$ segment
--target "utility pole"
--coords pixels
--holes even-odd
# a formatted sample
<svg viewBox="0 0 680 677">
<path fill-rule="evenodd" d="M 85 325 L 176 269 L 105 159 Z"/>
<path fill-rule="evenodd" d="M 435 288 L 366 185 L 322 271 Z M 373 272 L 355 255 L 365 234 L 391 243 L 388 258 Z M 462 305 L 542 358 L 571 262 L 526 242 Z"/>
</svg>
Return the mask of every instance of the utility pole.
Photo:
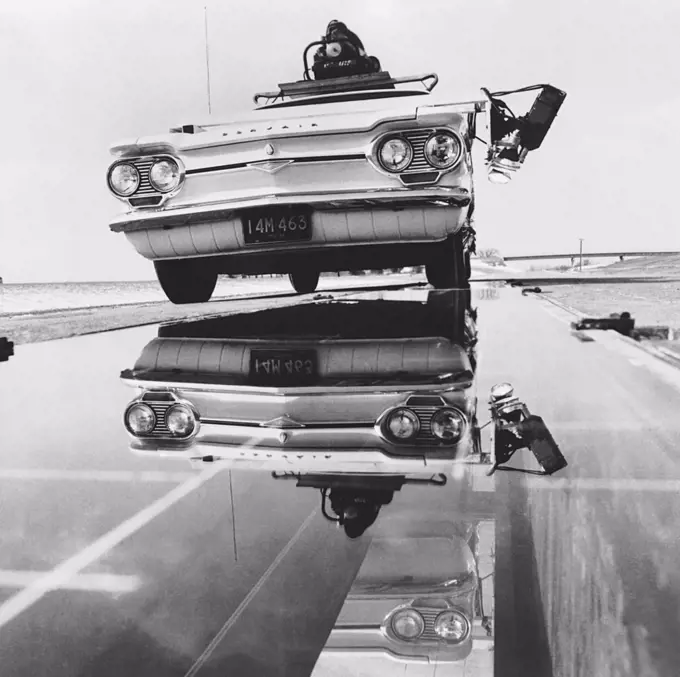
<svg viewBox="0 0 680 677">
<path fill-rule="evenodd" d="M 584 238 L 579 238 L 580 245 L 579 256 L 579 270 L 582 271 L 583 261 L 583 244 Z"/>
</svg>

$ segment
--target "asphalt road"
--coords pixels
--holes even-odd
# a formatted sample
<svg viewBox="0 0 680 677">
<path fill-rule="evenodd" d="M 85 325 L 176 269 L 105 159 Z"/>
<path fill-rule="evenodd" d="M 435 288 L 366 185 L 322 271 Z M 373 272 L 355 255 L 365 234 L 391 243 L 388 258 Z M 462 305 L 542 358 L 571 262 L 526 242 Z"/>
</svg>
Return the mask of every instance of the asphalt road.
<svg viewBox="0 0 680 677">
<path fill-rule="evenodd" d="M 495 525 L 494 670 L 480 659 L 461 672 L 457 666 L 438 666 L 437 675 L 677 675 L 680 662 L 679 624 L 680 467 L 676 459 L 680 441 L 680 373 L 614 336 L 594 333 L 595 341 L 583 342 L 570 334 L 567 315 L 538 298 L 522 297 L 518 289 L 474 287 L 480 337 L 478 384 L 481 406 L 491 384 L 507 380 L 550 427 L 570 465 L 551 479 L 499 472 L 494 483 L 475 483 L 467 474 L 440 488 L 404 487 L 364 536 L 352 541 L 321 516 L 318 492 L 257 472 L 194 471 L 182 463 L 143 459 L 129 454 L 120 415 L 131 394 L 119 381 L 120 371 L 131 366 L 156 329 L 148 327 L 18 347 L 15 356 L 0 366 L 0 400 L 3 410 L 0 438 L 0 674 L 4 677 L 249 675 L 434 674 L 416 666 L 406 673 L 402 664 L 325 660 L 324 646 L 373 539 L 419 528 L 442 534 L 481 513 Z"/>
</svg>

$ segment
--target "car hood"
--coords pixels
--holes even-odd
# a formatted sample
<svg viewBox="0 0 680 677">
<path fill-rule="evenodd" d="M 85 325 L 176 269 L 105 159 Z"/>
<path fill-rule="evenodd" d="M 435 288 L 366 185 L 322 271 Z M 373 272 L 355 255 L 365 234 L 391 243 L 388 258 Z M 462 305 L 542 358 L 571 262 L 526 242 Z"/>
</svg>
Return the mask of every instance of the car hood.
<svg viewBox="0 0 680 677">
<path fill-rule="evenodd" d="M 124 140 L 113 145 L 110 150 L 113 155 L 130 155 L 152 152 L 170 152 L 180 153 L 194 149 L 294 136 L 307 136 L 351 132 L 367 132 L 389 121 L 414 121 L 427 116 L 440 116 L 447 113 L 464 113 L 476 111 L 474 103 L 450 103 L 443 99 L 428 95 L 395 98 L 323 103 L 311 105 L 298 105 L 280 108 L 259 108 L 232 121 L 181 126 L 175 132 Z"/>
</svg>

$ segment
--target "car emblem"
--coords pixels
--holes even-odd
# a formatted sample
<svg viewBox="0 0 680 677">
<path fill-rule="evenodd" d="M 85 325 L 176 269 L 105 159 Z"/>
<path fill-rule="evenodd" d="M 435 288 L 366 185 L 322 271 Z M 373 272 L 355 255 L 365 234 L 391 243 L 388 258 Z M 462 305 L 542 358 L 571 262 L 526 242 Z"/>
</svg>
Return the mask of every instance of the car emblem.
<svg viewBox="0 0 680 677">
<path fill-rule="evenodd" d="M 305 425 L 296 421 L 291 418 L 286 414 L 283 415 L 274 419 L 260 424 L 261 427 L 284 429 L 287 428 L 301 428 L 305 427 Z"/>
<path fill-rule="evenodd" d="M 247 164 L 247 167 L 260 170 L 268 173 L 273 174 L 277 172 L 281 169 L 291 164 L 292 164 L 293 160 L 277 160 L 275 161 L 267 161 L 252 163 Z"/>
<path fill-rule="evenodd" d="M 272 144 L 271 143 L 267 143 L 265 147 L 265 153 L 270 156 L 274 154 L 275 150 Z"/>
<path fill-rule="evenodd" d="M 288 434 L 284 432 L 281 432 L 279 435 L 279 442 L 282 444 L 286 442 L 288 438 Z"/>
</svg>

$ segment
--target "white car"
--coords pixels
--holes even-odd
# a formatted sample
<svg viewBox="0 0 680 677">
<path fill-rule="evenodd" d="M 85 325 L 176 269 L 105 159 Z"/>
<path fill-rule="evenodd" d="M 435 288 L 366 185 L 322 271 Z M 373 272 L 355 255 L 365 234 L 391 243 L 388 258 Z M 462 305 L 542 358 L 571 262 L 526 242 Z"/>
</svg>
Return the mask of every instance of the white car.
<svg viewBox="0 0 680 677">
<path fill-rule="evenodd" d="M 218 123 L 181 125 L 166 133 L 115 144 L 110 150 L 116 158 L 107 173 L 108 187 L 125 208 L 109 225 L 114 232 L 123 232 L 139 254 L 152 261 L 167 297 L 176 304 L 209 301 L 219 274 L 288 274 L 297 292 L 314 292 L 321 272 L 425 265 L 428 281 L 436 288 L 464 287 L 470 278 L 470 253 L 475 251 L 473 217 L 475 203 L 471 149 L 477 134 L 477 115 L 488 112 L 489 146 L 487 161 L 493 180 L 506 181 L 520 167 L 529 151 L 539 147 L 566 95 L 550 85 L 533 87 L 541 90 L 529 114 L 517 119 L 499 97 L 486 91 L 479 101 L 457 102 L 431 94 L 438 80 L 436 74 L 396 78 L 383 71 L 315 80 L 320 61 L 312 69 L 307 62 L 304 81 L 280 84 L 275 92 L 254 95 L 258 105 L 248 117 Z M 321 41 L 331 74 L 338 75 L 352 60 L 338 60 L 339 51 Z"/>
</svg>

